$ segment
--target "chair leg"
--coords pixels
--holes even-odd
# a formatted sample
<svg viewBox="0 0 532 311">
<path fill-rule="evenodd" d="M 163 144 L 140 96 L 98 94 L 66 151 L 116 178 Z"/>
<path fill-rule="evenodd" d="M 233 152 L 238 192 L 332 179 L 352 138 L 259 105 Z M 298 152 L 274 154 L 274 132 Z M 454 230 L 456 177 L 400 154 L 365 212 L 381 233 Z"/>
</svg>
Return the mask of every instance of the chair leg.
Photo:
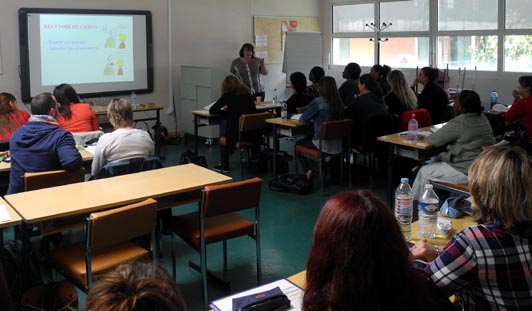
<svg viewBox="0 0 532 311">
<path fill-rule="evenodd" d="M 223 268 L 224 272 L 227 271 L 227 240 L 223 240 Z"/>
<path fill-rule="evenodd" d="M 320 188 L 320 196 L 323 196 L 324 179 L 323 176 L 323 159 L 320 158 L 319 161 L 319 170 Z"/>
<path fill-rule="evenodd" d="M 241 175 L 241 179 L 244 180 L 244 171 L 243 162 L 242 147 L 239 148 L 240 155 L 240 159 Z"/>
<path fill-rule="evenodd" d="M 206 244 L 204 240 L 202 240 L 200 253 L 200 260 L 202 283 L 203 293 L 204 303 L 204 307 L 207 308 L 208 306 L 208 297 L 207 276 L 207 270 L 206 249 Z"/>
<path fill-rule="evenodd" d="M 258 232 L 258 228 L 257 226 L 256 242 L 256 246 L 257 266 L 257 285 L 260 285 L 262 282 L 262 278 L 261 259 L 261 253 L 260 240 L 260 236 Z"/>
<path fill-rule="evenodd" d="M 175 281 L 176 279 L 176 264 L 175 259 L 176 261 L 175 254 L 175 240 L 174 233 L 172 230 L 171 235 L 171 252 L 172 270 L 172 274 Z"/>
</svg>

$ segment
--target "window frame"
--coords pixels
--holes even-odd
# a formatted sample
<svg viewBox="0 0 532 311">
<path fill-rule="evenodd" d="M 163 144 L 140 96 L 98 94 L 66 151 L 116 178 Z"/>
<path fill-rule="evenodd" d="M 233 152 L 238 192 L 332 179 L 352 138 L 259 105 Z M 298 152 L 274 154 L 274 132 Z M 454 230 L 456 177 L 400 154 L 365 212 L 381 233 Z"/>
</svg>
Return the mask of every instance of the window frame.
<svg viewBox="0 0 532 311">
<path fill-rule="evenodd" d="M 437 57 L 438 37 L 443 36 L 484 36 L 488 35 L 497 37 L 497 65 L 495 71 L 479 70 L 489 75 L 494 74 L 500 76 L 514 76 L 519 73 L 526 74 L 530 74 L 530 72 L 525 72 L 505 71 L 504 64 L 505 63 L 504 46 L 505 37 L 509 35 L 532 35 L 532 28 L 528 29 L 506 29 L 506 0 L 497 0 L 498 8 L 497 25 L 497 29 L 491 30 L 460 30 L 452 31 L 446 30 L 438 31 L 438 0 L 427 0 L 429 3 L 429 31 L 393 31 L 393 26 L 381 33 L 381 37 L 391 39 L 395 37 L 429 37 L 429 65 L 436 66 L 442 69 L 447 64 L 437 64 Z M 352 5 L 373 3 L 375 24 L 380 25 L 380 3 L 389 2 L 409 1 L 407 0 L 397 0 L 337 1 L 332 0 L 329 7 L 331 20 L 330 37 L 330 53 L 333 54 L 333 47 L 332 43 L 335 38 L 363 38 L 372 37 L 375 42 L 377 40 L 378 33 L 370 30 L 366 32 L 350 32 L 334 33 L 333 28 L 334 22 L 333 7 L 341 5 Z M 329 57 L 328 64 L 329 68 L 333 70 L 339 70 L 343 69 L 343 65 L 333 64 L 333 59 Z M 375 43 L 374 54 L 374 60 L 377 60 L 378 54 L 377 48 Z M 407 70 L 410 68 L 398 68 Z"/>
</svg>

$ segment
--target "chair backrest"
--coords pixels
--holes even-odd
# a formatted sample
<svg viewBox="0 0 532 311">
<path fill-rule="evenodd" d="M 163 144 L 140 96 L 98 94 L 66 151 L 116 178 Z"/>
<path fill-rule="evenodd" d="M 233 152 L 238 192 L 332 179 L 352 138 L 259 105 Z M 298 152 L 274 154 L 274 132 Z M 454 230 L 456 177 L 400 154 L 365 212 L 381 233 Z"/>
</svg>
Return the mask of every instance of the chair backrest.
<svg viewBox="0 0 532 311">
<path fill-rule="evenodd" d="M 29 191 L 41 189 L 51 187 L 60 186 L 84 181 L 84 174 L 83 169 L 79 169 L 71 172 L 65 170 L 61 170 L 40 172 L 26 172 L 24 175 L 24 191 Z"/>
<path fill-rule="evenodd" d="M 122 207 L 100 212 L 90 214 L 87 220 L 89 229 L 88 243 L 92 252 L 107 248 L 130 240 L 134 238 L 146 235 L 151 234 L 154 228 L 155 224 L 157 204 L 155 200 L 150 198 L 144 201 Z"/>
<path fill-rule="evenodd" d="M 246 114 L 242 114 L 240 117 L 239 131 L 242 132 L 254 130 L 259 130 L 268 128 L 270 126 L 266 123 L 266 119 L 272 118 L 270 112 L 261 112 L 263 113 Z"/>
<path fill-rule="evenodd" d="M 411 110 L 403 112 L 400 118 L 400 122 L 399 127 L 400 127 L 400 131 L 404 131 L 408 130 L 408 123 L 411 119 L 411 114 L 415 114 L 417 122 L 418 122 L 418 127 L 420 128 L 433 125 L 432 124 L 432 120 L 428 111 L 428 110 L 427 110 L 423 108 L 419 109 Z"/>
<path fill-rule="evenodd" d="M 140 157 L 134 158 L 127 160 L 115 162 L 110 162 L 103 166 L 97 178 L 105 178 L 118 176 L 128 174 L 140 172 L 145 170 L 149 170 L 162 167 L 162 163 L 158 157 L 153 156 L 148 158 Z"/>
<path fill-rule="evenodd" d="M 262 186 L 262 180 L 256 177 L 251 179 L 226 184 L 218 185 L 206 186 L 203 191 L 203 212 L 205 217 L 215 216 L 250 208 L 258 207 L 260 199 L 260 195 Z"/>
<path fill-rule="evenodd" d="M 88 141 L 100 139 L 98 138 L 104 134 L 104 132 L 99 130 L 97 131 L 82 132 L 72 133 L 72 134 L 76 143 L 76 145 L 85 145 Z"/>
<path fill-rule="evenodd" d="M 352 120 L 350 119 L 346 119 L 342 120 L 325 121 L 322 125 L 322 129 L 321 140 L 325 140 L 338 139 L 351 136 Z"/>
<path fill-rule="evenodd" d="M 163 167 L 162 163 L 159 157 L 155 156 L 151 156 L 144 159 L 142 171 L 146 171 L 151 170 L 158 169 Z"/>
</svg>

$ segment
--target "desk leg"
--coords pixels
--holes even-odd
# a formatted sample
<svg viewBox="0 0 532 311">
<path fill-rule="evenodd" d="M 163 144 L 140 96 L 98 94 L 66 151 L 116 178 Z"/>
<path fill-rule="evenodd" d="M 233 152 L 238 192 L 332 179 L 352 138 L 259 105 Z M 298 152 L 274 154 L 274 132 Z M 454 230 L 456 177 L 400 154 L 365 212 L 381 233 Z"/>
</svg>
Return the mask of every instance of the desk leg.
<svg viewBox="0 0 532 311">
<path fill-rule="evenodd" d="M 278 127 L 275 123 L 273 126 L 273 173 L 274 179 L 277 179 L 277 162 L 276 160 L 277 154 L 279 150 L 279 142 L 278 131 Z"/>
<path fill-rule="evenodd" d="M 160 135 L 159 130 L 160 132 L 160 111 L 158 108 L 156 111 L 156 115 L 155 134 L 155 155 L 158 156 L 160 155 Z"/>
<path fill-rule="evenodd" d="M 197 156 L 198 154 L 198 117 L 195 113 L 194 115 L 194 151 Z"/>
<path fill-rule="evenodd" d="M 387 175 L 387 194 L 388 198 L 387 198 L 390 203 L 390 205 L 393 209 L 394 200 L 393 195 L 393 171 L 394 149 L 394 145 L 392 144 L 388 144 L 388 153 L 387 160 L 388 164 Z"/>
</svg>

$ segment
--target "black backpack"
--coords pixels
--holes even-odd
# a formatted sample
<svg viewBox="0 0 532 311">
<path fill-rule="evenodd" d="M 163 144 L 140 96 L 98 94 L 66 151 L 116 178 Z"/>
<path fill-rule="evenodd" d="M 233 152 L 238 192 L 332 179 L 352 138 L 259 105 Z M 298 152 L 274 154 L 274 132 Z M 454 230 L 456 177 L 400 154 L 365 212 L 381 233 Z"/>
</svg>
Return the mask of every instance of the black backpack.
<svg viewBox="0 0 532 311">
<path fill-rule="evenodd" d="M 30 253 L 29 259 L 26 261 L 23 260 L 23 255 L 22 242 L 18 240 L 11 240 L 4 243 L 3 247 L 0 248 L 0 261 L 3 266 L 6 280 L 11 296 L 12 300 L 15 304 L 15 307 L 19 306 L 23 293 L 29 288 L 43 284 L 42 278 L 38 262 L 33 253 Z"/>
<path fill-rule="evenodd" d="M 273 191 L 286 192 L 301 194 L 305 194 L 309 193 L 312 189 L 312 182 L 307 179 L 305 174 L 284 174 L 273 180 L 269 182 L 269 189 Z"/>
<path fill-rule="evenodd" d="M 188 149 L 182 153 L 180 160 L 180 164 L 187 164 L 192 163 L 203 167 L 208 168 L 207 159 L 203 156 L 197 156 L 194 152 L 189 149 Z"/>
</svg>

